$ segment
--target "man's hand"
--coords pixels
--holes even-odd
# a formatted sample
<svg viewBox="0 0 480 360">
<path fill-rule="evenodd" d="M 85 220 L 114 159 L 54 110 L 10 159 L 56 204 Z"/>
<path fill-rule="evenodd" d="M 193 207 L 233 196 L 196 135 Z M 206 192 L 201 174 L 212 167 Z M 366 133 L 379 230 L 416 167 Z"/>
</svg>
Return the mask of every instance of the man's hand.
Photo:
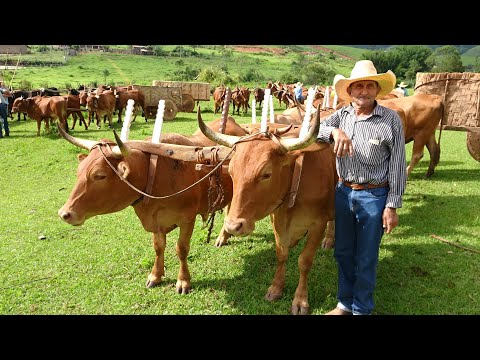
<svg viewBox="0 0 480 360">
<path fill-rule="evenodd" d="M 353 155 L 353 145 L 351 139 L 347 136 L 343 130 L 339 129 L 334 129 L 332 132 L 332 136 L 334 140 L 334 152 L 335 152 L 337 156 L 342 157 L 347 155 L 347 154 L 351 156 Z"/>
<path fill-rule="evenodd" d="M 399 222 L 399 218 L 395 208 L 388 208 L 388 207 L 384 209 L 382 217 L 384 231 L 387 233 L 391 233 L 392 230 L 397 226 Z"/>
</svg>

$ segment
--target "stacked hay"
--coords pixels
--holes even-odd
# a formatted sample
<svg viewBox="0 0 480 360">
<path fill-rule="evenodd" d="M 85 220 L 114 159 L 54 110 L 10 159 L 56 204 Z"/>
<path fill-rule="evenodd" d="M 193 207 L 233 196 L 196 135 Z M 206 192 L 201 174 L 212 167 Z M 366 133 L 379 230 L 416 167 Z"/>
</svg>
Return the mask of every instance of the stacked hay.
<svg viewBox="0 0 480 360">
<path fill-rule="evenodd" d="M 444 129 L 459 130 L 477 130 L 480 126 L 480 73 L 472 73 L 466 72 L 464 73 L 417 73 L 414 93 L 436 94 L 442 96 L 444 100 L 446 113 L 442 123 L 446 125 Z"/>
</svg>

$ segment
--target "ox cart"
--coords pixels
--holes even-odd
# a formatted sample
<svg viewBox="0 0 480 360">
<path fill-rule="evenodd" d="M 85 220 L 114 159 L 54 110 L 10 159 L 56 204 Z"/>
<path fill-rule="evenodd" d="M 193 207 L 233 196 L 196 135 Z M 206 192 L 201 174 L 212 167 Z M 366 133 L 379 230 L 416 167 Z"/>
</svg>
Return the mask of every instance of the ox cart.
<svg viewBox="0 0 480 360">
<path fill-rule="evenodd" d="M 157 111 L 159 100 L 165 100 L 165 105 L 164 120 L 173 120 L 178 112 L 192 112 L 196 101 L 210 101 L 210 84 L 206 83 L 171 81 L 165 81 L 153 80 L 152 86 L 142 85 L 134 85 L 134 88 L 141 90 L 145 96 L 145 111 L 146 119 L 155 119 Z"/>
<path fill-rule="evenodd" d="M 456 72 L 452 73 L 417 73 L 414 94 L 420 93 L 435 94 L 443 96 L 445 107 L 445 114 L 442 120 L 443 128 L 446 130 L 467 131 L 467 148 L 470 154 L 475 160 L 480 161 L 480 73 L 473 73 L 469 72 L 459 73 Z"/>
</svg>

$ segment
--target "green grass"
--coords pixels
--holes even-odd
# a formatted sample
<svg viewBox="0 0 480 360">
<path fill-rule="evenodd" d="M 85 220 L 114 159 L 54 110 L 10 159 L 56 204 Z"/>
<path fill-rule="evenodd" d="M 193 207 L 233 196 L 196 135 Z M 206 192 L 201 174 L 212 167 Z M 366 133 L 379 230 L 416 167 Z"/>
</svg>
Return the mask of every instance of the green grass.
<svg viewBox="0 0 480 360">
<path fill-rule="evenodd" d="M 77 154 L 83 152 L 55 134 L 36 136 L 36 123 L 29 121 L 10 121 L 11 137 L 0 140 L 0 182 L 2 186 L 0 200 L 0 314 L 265 314 L 288 315 L 299 275 L 297 261 L 303 242 L 290 251 L 284 296 L 272 304 L 263 299 L 273 277 L 276 262 L 274 240 L 268 218 L 258 222 L 255 233 L 243 238 L 231 238 L 229 245 L 218 249 L 214 245 L 224 214 L 217 215 L 210 244 L 205 242 L 207 231 L 198 217 L 192 240 L 188 261 L 192 278 L 192 293 L 185 295 L 175 294 L 175 283 L 179 264 L 175 252 L 176 230 L 168 235 L 165 258 L 166 276 L 160 287 L 145 289 L 145 282 L 153 264 L 155 254 L 151 242 L 151 235 L 144 230 L 131 207 L 117 213 L 97 216 L 76 228 L 61 221 L 57 214 L 76 182 Z M 430 236 L 434 234 L 464 247 L 480 250 L 480 164 L 471 157 L 466 148 L 466 132 L 443 131 L 441 160 L 431 180 L 424 179 L 429 159 L 428 152 L 414 170 L 408 182 L 403 207 L 399 210 L 400 224 L 392 233 L 383 237 L 380 253 L 375 314 L 478 314 L 480 285 L 480 255 L 451 246 Z M 332 250 L 318 250 L 309 279 L 309 300 L 312 314 L 319 315 L 335 307 L 337 276 Z M 190 134 L 197 128 L 195 113 L 179 113 L 175 120 L 163 123 L 163 131 Z M 72 135 L 95 140 L 114 137 L 111 130 L 78 127 Z M 141 117 L 131 126 L 130 139 L 142 139 L 152 135 L 153 121 L 145 123 Z M 210 102 L 201 102 L 205 122 L 215 119 Z M 241 123 L 250 122 L 250 115 L 234 117 Z M 406 147 L 409 161 L 412 147 L 409 143 Z M 120 132 L 120 125 L 115 122 L 115 126 Z"/>
<path fill-rule="evenodd" d="M 13 88 L 17 89 L 23 80 L 31 82 L 33 88 L 44 87 L 56 87 L 63 90 L 69 85 L 75 87 L 81 84 L 99 83 L 152 85 L 152 80 L 174 80 L 174 74 L 176 70 L 188 68 L 200 70 L 209 67 L 226 68 L 235 79 L 249 71 L 258 71 L 265 80 L 261 81 L 241 82 L 246 86 L 265 86 L 268 80 L 275 81 L 281 79 L 286 72 L 290 71 L 292 62 L 296 56 L 296 52 L 288 52 L 284 55 L 276 55 L 268 53 L 255 53 L 255 54 L 232 51 L 230 55 L 224 56 L 217 45 L 209 47 L 196 47 L 195 51 L 202 55 L 201 57 L 151 56 L 96 52 L 90 52 L 80 53 L 76 56 L 69 56 L 65 65 L 52 67 L 47 66 L 39 67 L 30 66 L 17 69 L 12 84 Z M 19 56 L 21 65 L 22 59 L 38 59 L 44 61 L 63 61 L 64 50 L 53 50 L 46 53 L 34 53 Z M 326 60 L 339 72 L 345 73 L 347 68 L 353 67 L 353 61 L 343 60 Z M 175 46 L 161 46 L 166 51 L 171 52 Z M 5 62 L 5 57 L 0 57 L 0 63 Z M 104 70 L 108 70 L 108 75 L 104 77 Z M 210 84 L 216 86 L 220 84 Z"/>
</svg>

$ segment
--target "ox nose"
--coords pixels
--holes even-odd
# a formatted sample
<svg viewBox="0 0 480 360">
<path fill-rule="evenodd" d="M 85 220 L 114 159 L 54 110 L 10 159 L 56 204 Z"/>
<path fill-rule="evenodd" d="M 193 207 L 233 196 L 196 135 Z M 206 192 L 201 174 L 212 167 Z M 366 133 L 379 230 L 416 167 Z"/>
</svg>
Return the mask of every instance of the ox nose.
<svg viewBox="0 0 480 360">
<path fill-rule="evenodd" d="M 68 212 L 63 210 L 63 208 L 58 211 L 58 213 L 59 217 L 66 222 L 71 218 L 71 214 Z"/>
<path fill-rule="evenodd" d="M 252 229 L 252 227 L 248 225 L 247 221 L 244 219 L 232 219 L 226 218 L 224 222 L 225 230 L 229 233 L 235 236 L 244 236 L 250 234 L 254 229 L 254 224 Z"/>
</svg>

